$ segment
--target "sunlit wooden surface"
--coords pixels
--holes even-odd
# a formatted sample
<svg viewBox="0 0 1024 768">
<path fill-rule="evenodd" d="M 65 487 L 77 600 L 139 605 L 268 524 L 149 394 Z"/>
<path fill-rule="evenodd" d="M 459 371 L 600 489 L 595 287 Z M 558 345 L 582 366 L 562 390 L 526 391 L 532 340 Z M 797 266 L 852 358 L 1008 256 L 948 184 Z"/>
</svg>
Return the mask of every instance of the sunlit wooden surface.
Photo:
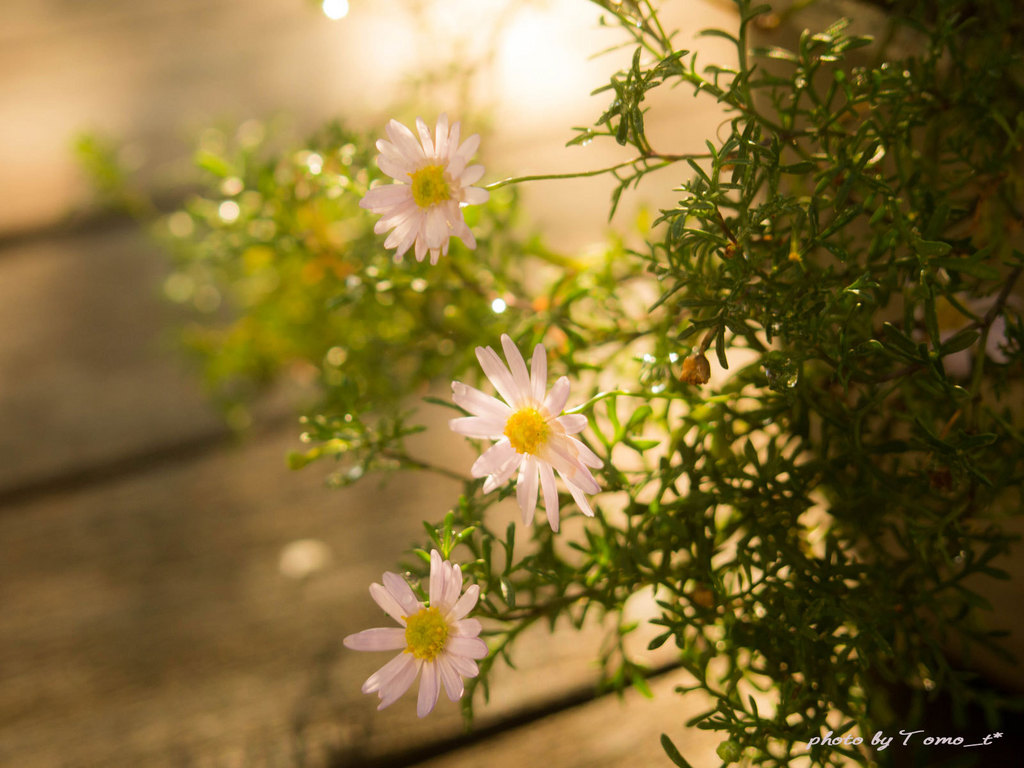
<svg viewBox="0 0 1024 768">
<path fill-rule="evenodd" d="M 656 740 L 664 730 L 714 763 L 714 739 L 686 732 L 669 676 L 655 681 L 656 701 L 593 697 L 601 627 L 529 632 L 516 651 L 517 672 L 501 667 L 494 676 L 491 703 L 478 706 L 476 735 L 467 742 L 458 708 L 443 699 L 429 719 L 417 720 L 413 696 L 380 713 L 358 687 L 387 657 L 345 651 L 342 636 L 385 621 L 366 589 L 418 539 L 424 499 L 451 497 L 455 485 L 421 475 L 334 492 L 323 487 L 324 466 L 290 473 L 283 456 L 298 445 L 294 406 L 302 385 L 290 381 L 257 408 L 254 430 L 240 441 L 233 437 L 172 345 L 175 313 L 160 297 L 165 267 L 158 251 L 130 221 L 91 224 L 92 194 L 69 149 L 76 134 L 90 130 L 124 142 L 126 161 L 140 165 L 145 183 L 172 192 L 200 128 L 286 113 L 299 133 L 337 115 L 366 128 L 382 125 L 414 57 L 437 46 L 420 42 L 399 0 L 353 1 L 349 17 L 333 23 L 303 0 L 70 1 L 15 0 L 6 4 L 0 39 L 0 457 L 0 765 L 22 768 L 116 766 L 252 766 L 477 765 L 485 752 L 491 764 L 523 764 L 548 751 L 550 765 L 615 765 L 642 753 L 645 763 L 668 765 Z M 491 115 L 495 136 L 482 153 L 495 175 L 558 172 L 605 166 L 625 157 L 615 145 L 563 150 L 574 126 L 593 121 L 604 102 L 586 95 L 618 66 L 615 56 L 588 62 L 587 55 L 614 42 L 611 31 L 597 29 L 594 7 L 582 0 L 538 3 L 510 15 L 478 96 Z M 559 246 L 578 247 L 603 236 L 610 185 L 568 184 L 525 189 L 527 204 Z M 464 33 L 504 3 L 448 3 L 428 17 L 434 35 L 488 42 Z M 439 456 L 453 467 L 469 466 L 471 449 L 448 435 Z M 572 747 L 597 722 L 608 726 L 588 751 Z M 668 132 L 666 151 L 689 139 Z M 433 415 L 441 435 L 447 413 Z"/>
</svg>

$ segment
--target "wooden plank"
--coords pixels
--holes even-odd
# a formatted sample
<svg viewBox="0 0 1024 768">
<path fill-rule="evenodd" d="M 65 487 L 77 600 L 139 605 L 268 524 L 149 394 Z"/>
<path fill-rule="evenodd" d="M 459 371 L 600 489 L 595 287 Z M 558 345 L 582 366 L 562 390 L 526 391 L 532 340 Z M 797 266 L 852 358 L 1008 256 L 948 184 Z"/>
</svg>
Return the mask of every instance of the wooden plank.
<svg viewBox="0 0 1024 768">
<path fill-rule="evenodd" d="M 227 431 L 180 356 L 172 353 L 169 309 L 159 295 L 165 261 L 134 227 L 72 239 L 31 242 L 0 252 L 0 390 L 0 494 L 23 485 L 43 482 L 57 475 L 143 453 L 170 444 Z"/>
<path fill-rule="evenodd" d="M 5 22 L 0 45 L 0 102 L 5 106 L 0 126 L 0 232 L 48 224 L 90 200 L 90 190 L 71 154 L 72 138 L 83 130 L 109 134 L 131 145 L 131 154 L 151 168 L 148 178 L 166 181 L 178 174 L 160 164 L 192 153 L 183 137 L 221 118 L 236 124 L 251 117 L 290 113 L 302 131 L 344 110 L 366 112 L 379 93 L 393 89 L 397 73 L 387 57 L 368 68 L 359 40 L 378 39 L 393 11 L 357 14 L 341 23 L 330 22 L 318 9 L 302 0 L 224 0 L 177 3 L 144 0 L 134 3 L 40 3 L 30 0 L 5 3 Z M 360 77 L 341 76 L 358 70 Z M 15 23 L 6 24 L 8 10 Z"/>
<path fill-rule="evenodd" d="M 0 517 L 0 592 L 5 610 L 0 639 L 0 763 L 20 766 L 323 765 L 353 755 L 368 760 L 462 733 L 459 708 L 443 699 L 430 719 L 417 720 L 413 696 L 380 713 L 358 687 L 388 656 L 345 651 L 339 641 L 347 633 L 388 623 L 366 591 L 416 538 L 421 518 L 441 518 L 458 485 L 419 474 L 378 484 L 373 478 L 343 492 L 323 488 L 321 468 L 292 473 L 285 469 L 283 455 L 296 436 L 287 428 L 275 436 L 196 461 L 174 463 L 74 494 L 55 493 L 5 510 Z M 490 706 L 479 709 L 483 726 L 593 682 L 598 629 L 553 642 L 539 627 L 518 649 L 518 672 L 502 671 L 496 678 Z M 316 540 L 330 559 L 304 579 L 289 578 L 281 569 L 285 548 L 299 540 Z"/>
<path fill-rule="evenodd" d="M 685 674 L 673 673 L 651 683 L 654 699 L 646 699 L 634 690 L 627 691 L 622 698 L 611 695 L 524 726 L 447 755 L 418 764 L 418 768 L 477 768 L 482 765 L 495 768 L 541 765 L 563 768 L 620 768 L 624 766 L 642 766 L 646 768 L 669 768 L 673 765 L 660 746 L 660 734 L 667 734 L 694 768 L 717 768 L 723 763 L 714 751 L 722 740 L 721 736 L 684 725 L 685 721 L 707 709 L 707 700 L 699 696 L 679 697 L 672 689 L 684 681 Z"/>
</svg>

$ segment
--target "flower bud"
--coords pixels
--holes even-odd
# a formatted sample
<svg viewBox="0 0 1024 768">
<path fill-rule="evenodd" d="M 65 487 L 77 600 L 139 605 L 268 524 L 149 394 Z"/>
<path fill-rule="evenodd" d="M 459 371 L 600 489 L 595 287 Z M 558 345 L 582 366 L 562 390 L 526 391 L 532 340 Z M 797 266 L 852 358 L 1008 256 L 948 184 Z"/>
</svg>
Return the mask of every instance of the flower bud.
<svg viewBox="0 0 1024 768">
<path fill-rule="evenodd" d="M 706 357 L 701 353 L 687 357 L 683 362 L 679 379 L 684 383 L 691 384 L 702 385 L 708 382 L 710 378 L 710 365 Z"/>
</svg>

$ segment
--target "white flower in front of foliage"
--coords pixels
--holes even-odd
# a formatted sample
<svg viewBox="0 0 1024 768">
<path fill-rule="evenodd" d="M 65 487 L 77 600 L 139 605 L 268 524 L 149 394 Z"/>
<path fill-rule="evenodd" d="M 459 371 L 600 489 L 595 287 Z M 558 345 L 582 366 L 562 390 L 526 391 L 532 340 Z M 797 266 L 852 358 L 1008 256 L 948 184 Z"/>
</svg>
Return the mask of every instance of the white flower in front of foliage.
<svg viewBox="0 0 1024 768">
<path fill-rule="evenodd" d="M 502 335 L 501 341 L 508 364 L 508 368 L 491 348 L 477 347 L 476 355 L 485 373 L 505 402 L 460 382 L 453 382 L 453 401 L 474 415 L 450 420 L 450 428 L 467 437 L 497 440 L 471 467 L 473 477 L 487 477 L 483 490 L 488 493 L 506 482 L 518 471 L 517 498 L 526 525 L 532 522 L 537 503 L 538 485 L 543 492 L 548 521 L 553 531 L 559 528 L 559 503 L 554 471 L 561 476 L 578 506 L 588 517 L 594 514 L 584 494 L 598 493 L 600 487 L 588 468 L 602 467 L 602 461 L 584 444 L 572 436 L 586 428 L 587 418 L 580 414 L 562 414 L 569 396 L 570 384 L 567 376 L 559 377 L 549 393 L 545 394 L 547 373 L 546 351 L 541 343 L 534 348 L 530 373 L 520 352 L 508 335 Z"/>
<path fill-rule="evenodd" d="M 429 593 L 429 608 L 417 600 L 410 586 L 400 575 L 388 572 L 383 575 L 383 585 L 375 583 L 370 586 L 370 594 L 378 605 L 401 626 L 369 629 L 343 638 L 344 645 L 352 650 L 373 651 L 400 650 L 401 653 L 368 678 L 361 688 L 364 693 L 378 693 L 380 710 L 393 703 L 407 691 L 418 674 L 422 672 L 416 712 L 420 718 L 429 714 L 436 704 L 442 683 L 451 701 L 458 701 L 464 693 L 463 677 L 476 677 L 480 669 L 474 660 L 484 658 L 488 652 L 487 644 L 478 637 L 482 626 L 477 619 L 465 618 L 476 604 L 480 589 L 473 584 L 462 593 L 462 575 L 459 566 L 443 560 L 435 549 L 431 554 Z"/>
<path fill-rule="evenodd" d="M 431 264 L 436 264 L 441 255 L 447 255 L 450 237 L 458 237 L 471 249 L 476 247 L 475 238 L 466 224 L 461 208 L 466 205 L 483 203 L 489 199 L 489 192 L 471 185 L 484 175 L 483 165 L 468 165 L 479 144 L 479 135 L 473 135 L 460 145 L 460 125 L 457 121 L 449 128 L 447 116 L 442 114 L 438 120 L 433 136 L 424 121 L 418 117 L 416 123 L 418 138 L 405 126 L 394 120 L 389 121 L 386 131 L 390 141 L 379 139 L 376 145 L 380 153 L 377 158 L 378 167 L 397 183 L 372 187 L 360 202 L 360 206 L 382 216 L 374 227 L 377 234 L 391 230 L 385 242 L 385 248 L 395 248 L 395 260 L 400 261 L 404 253 L 413 247 L 416 259 L 421 262 L 429 251 Z"/>
</svg>

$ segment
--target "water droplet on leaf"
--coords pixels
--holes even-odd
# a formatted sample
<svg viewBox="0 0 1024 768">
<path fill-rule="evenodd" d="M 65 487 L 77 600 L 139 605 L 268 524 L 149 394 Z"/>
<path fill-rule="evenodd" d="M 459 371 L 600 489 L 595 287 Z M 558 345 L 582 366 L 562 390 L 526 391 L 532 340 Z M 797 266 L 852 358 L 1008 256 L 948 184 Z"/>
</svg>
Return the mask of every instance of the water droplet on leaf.
<svg viewBox="0 0 1024 768">
<path fill-rule="evenodd" d="M 798 368 L 795 362 L 785 354 L 776 351 L 768 353 L 763 359 L 761 367 L 767 379 L 769 387 L 774 391 L 783 392 L 794 387 L 798 379 Z"/>
</svg>

